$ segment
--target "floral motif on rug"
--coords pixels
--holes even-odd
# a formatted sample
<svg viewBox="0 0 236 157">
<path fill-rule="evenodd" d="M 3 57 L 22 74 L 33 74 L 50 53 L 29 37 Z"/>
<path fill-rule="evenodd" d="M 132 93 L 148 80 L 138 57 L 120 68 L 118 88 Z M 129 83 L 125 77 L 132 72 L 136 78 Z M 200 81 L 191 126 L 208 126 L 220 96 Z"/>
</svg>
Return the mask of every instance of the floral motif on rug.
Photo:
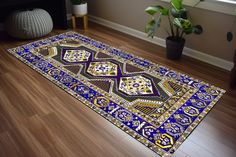
<svg viewBox="0 0 236 157">
<path fill-rule="evenodd" d="M 90 38 L 74 32 L 69 32 L 7 50 L 20 60 L 44 76 L 102 116 L 131 136 L 161 156 L 168 156 L 174 153 L 175 151 L 212 108 L 224 93 L 224 90 L 171 69 L 158 64 L 153 63 L 147 60 Z"/>
</svg>

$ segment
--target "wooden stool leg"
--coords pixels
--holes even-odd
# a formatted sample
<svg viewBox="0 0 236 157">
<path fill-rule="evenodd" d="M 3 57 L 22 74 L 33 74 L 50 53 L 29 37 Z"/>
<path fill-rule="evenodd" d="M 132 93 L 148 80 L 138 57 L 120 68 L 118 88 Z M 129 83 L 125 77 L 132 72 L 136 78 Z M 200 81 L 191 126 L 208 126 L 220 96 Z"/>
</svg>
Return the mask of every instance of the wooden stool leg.
<svg viewBox="0 0 236 157">
<path fill-rule="evenodd" d="M 76 17 L 74 16 L 72 16 L 72 28 L 75 29 L 76 27 Z"/>
<path fill-rule="evenodd" d="M 83 23 L 84 29 L 87 29 L 88 27 L 88 16 L 86 15 L 84 16 L 83 17 Z"/>
</svg>

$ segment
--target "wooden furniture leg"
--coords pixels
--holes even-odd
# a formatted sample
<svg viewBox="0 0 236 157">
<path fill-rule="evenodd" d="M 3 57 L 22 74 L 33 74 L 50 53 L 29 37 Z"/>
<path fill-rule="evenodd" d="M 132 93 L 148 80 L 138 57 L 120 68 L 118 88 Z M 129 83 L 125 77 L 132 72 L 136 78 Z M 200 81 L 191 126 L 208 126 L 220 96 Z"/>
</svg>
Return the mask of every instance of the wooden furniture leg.
<svg viewBox="0 0 236 157">
<path fill-rule="evenodd" d="M 72 16 L 72 28 L 75 29 L 76 27 L 76 18 L 73 14 Z"/>
<path fill-rule="evenodd" d="M 85 15 L 80 18 L 84 18 L 83 19 L 83 28 L 86 29 L 88 28 L 88 15 Z M 77 18 L 78 18 L 80 17 L 76 17 L 75 15 L 72 15 L 72 28 L 75 29 L 77 25 Z"/>
<path fill-rule="evenodd" d="M 87 29 L 88 27 L 88 15 L 84 15 L 86 16 L 83 16 L 83 23 L 84 29 Z"/>
<path fill-rule="evenodd" d="M 233 88 L 236 86 L 236 49 L 235 51 L 234 58 L 233 63 L 234 61 L 234 66 L 232 70 L 231 69 L 230 80 L 230 87 Z"/>
</svg>

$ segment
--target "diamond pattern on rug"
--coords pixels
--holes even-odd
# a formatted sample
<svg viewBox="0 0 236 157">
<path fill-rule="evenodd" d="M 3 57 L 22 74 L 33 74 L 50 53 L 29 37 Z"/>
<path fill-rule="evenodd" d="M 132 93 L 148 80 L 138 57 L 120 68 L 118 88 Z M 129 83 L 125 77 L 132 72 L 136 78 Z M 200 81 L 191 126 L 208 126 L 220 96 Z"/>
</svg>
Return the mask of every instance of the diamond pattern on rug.
<svg viewBox="0 0 236 157">
<path fill-rule="evenodd" d="M 67 61 L 68 62 L 74 63 L 75 62 L 88 61 L 90 54 L 90 53 L 85 50 L 66 50 L 64 56 L 63 55 L 63 60 Z"/>
<path fill-rule="evenodd" d="M 153 94 L 153 88 L 152 84 L 150 80 L 140 75 L 139 76 L 125 77 L 121 77 L 120 80 L 119 86 L 119 90 L 129 95 L 142 95 Z"/>
<path fill-rule="evenodd" d="M 117 65 L 112 63 L 113 62 L 91 62 L 89 65 L 88 69 L 87 70 L 88 73 L 94 76 L 117 76 L 118 67 Z"/>
</svg>

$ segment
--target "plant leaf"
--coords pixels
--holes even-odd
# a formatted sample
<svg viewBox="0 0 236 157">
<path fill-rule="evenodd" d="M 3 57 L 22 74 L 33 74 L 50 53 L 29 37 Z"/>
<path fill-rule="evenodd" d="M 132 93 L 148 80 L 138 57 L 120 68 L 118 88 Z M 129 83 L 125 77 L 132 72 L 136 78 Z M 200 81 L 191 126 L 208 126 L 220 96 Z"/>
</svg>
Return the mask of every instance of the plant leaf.
<svg viewBox="0 0 236 157">
<path fill-rule="evenodd" d="M 171 13 L 174 18 L 180 18 L 187 19 L 187 10 L 184 8 L 180 10 L 176 10 L 176 9 L 172 7 L 170 10 Z"/>
<path fill-rule="evenodd" d="M 181 28 L 182 28 L 181 22 L 179 18 L 174 18 L 173 23 L 176 27 Z"/>
<path fill-rule="evenodd" d="M 151 7 L 148 7 L 145 9 L 145 13 L 146 12 L 151 15 L 155 15 L 156 13 L 160 13 L 162 15 L 168 15 L 169 13 L 169 9 L 165 8 L 161 6 L 149 6 Z"/>
<path fill-rule="evenodd" d="M 183 7 L 182 1 L 184 0 L 171 0 L 171 2 L 172 8 L 173 6 L 176 10 L 180 10 L 184 8 Z"/>
<path fill-rule="evenodd" d="M 161 21 L 161 17 L 159 16 L 156 20 L 154 19 L 148 22 L 148 23 L 145 28 L 145 31 L 148 35 L 148 37 L 152 37 L 153 38 L 157 30 L 160 26 Z"/>
<path fill-rule="evenodd" d="M 163 10 L 163 7 L 161 6 L 150 6 L 146 8 L 145 11 L 146 12 L 151 15 L 153 15 L 157 13 L 158 11 L 159 13 L 162 8 Z"/>
<path fill-rule="evenodd" d="M 155 20 L 150 20 L 152 21 L 148 22 L 145 28 L 145 32 L 147 33 L 148 37 L 153 37 L 154 35 L 154 33 L 156 22 Z"/>
<path fill-rule="evenodd" d="M 169 15 L 169 9 L 168 8 L 164 8 L 161 10 L 161 14 L 164 15 Z"/>
<path fill-rule="evenodd" d="M 153 28 L 155 25 L 155 20 L 152 20 L 148 22 L 145 28 L 145 32 L 147 33 L 148 32 L 152 29 L 153 29 Z"/>
<path fill-rule="evenodd" d="M 183 30 L 184 32 L 184 33 L 188 34 L 193 33 L 193 29 L 192 24 L 189 20 L 181 18 L 174 18 L 173 23 L 175 26 Z"/>
</svg>

